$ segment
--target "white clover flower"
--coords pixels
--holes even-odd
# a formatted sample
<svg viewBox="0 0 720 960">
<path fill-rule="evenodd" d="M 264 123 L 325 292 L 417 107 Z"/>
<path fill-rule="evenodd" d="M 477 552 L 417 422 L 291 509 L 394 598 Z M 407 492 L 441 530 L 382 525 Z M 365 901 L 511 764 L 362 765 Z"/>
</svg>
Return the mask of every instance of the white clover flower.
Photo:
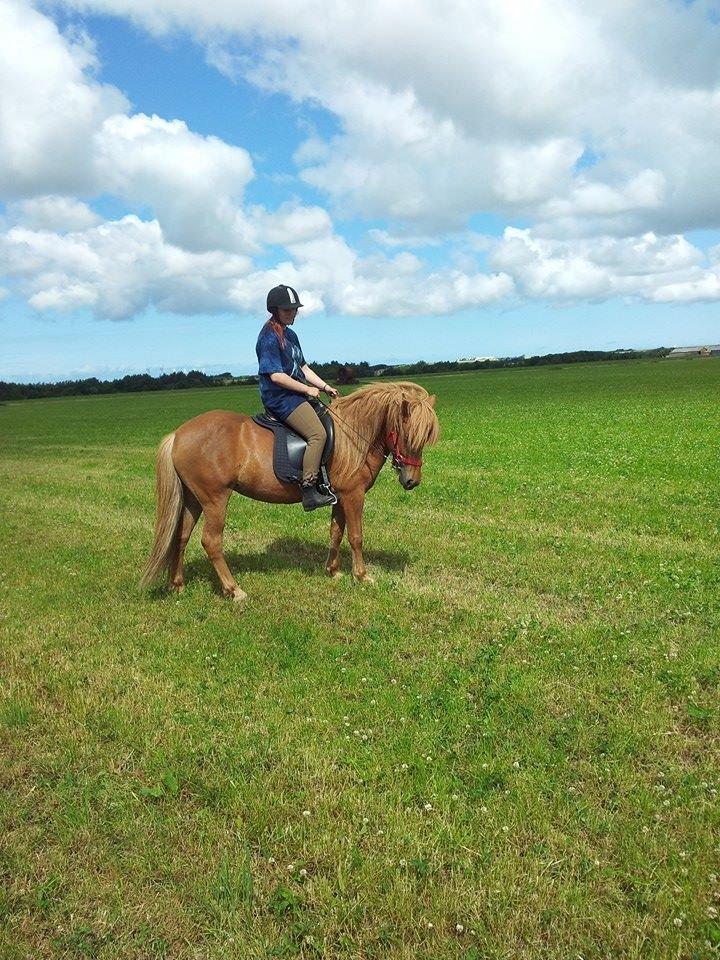
<svg viewBox="0 0 720 960">
<path fill-rule="evenodd" d="M 307 818 L 311 816 L 311 811 L 307 809 L 305 810 L 303 810 L 302 815 Z"/>
<path fill-rule="evenodd" d="M 398 681 L 394 678 L 391 678 L 390 683 L 392 684 L 396 684 L 397 682 Z"/>
<path fill-rule="evenodd" d="M 408 769 L 408 765 L 407 763 L 403 763 L 401 766 L 402 771 L 403 770 L 407 770 Z"/>
<path fill-rule="evenodd" d="M 369 818 L 364 816 L 362 820 L 363 824 L 368 824 L 369 822 Z"/>
<path fill-rule="evenodd" d="M 268 858 L 268 864 L 273 865 L 276 863 L 276 859 L 272 856 Z"/>
<path fill-rule="evenodd" d="M 461 934 L 464 932 L 464 928 L 463 924 L 459 923 L 457 923 L 455 928 L 457 933 Z"/>
<path fill-rule="evenodd" d="M 673 924 L 678 928 L 682 926 L 683 922 L 682 918 L 678 917 L 677 917 L 673 919 Z"/>
<path fill-rule="evenodd" d="M 295 864 L 294 863 L 290 863 L 287 867 L 287 871 L 291 873 L 294 872 L 295 868 Z"/>
<path fill-rule="evenodd" d="M 407 864 L 407 863 L 406 859 L 402 858 L 399 861 L 399 866 L 404 868 Z"/>
<path fill-rule="evenodd" d="M 304 868 L 299 871 L 299 876 L 305 879 L 308 875 L 307 870 Z"/>
<path fill-rule="evenodd" d="M 426 811 L 430 811 L 433 809 L 432 804 L 431 804 L 428 802 L 427 801 L 424 805 L 424 810 Z"/>
</svg>

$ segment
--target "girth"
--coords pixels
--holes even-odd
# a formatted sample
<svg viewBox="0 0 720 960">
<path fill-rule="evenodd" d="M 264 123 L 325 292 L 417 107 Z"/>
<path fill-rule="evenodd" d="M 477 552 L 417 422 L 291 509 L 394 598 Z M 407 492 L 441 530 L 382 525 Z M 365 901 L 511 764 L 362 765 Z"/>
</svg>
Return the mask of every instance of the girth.
<svg viewBox="0 0 720 960">
<path fill-rule="evenodd" d="M 281 421 L 266 412 L 253 416 L 253 422 L 274 432 L 273 467 L 276 477 L 283 482 L 299 482 L 302 478 L 303 472 L 302 468 L 304 452 L 307 446 L 306 440 Z M 321 460 L 321 467 L 327 483 L 326 465 L 334 449 L 334 423 L 328 410 L 323 404 L 311 404 L 325 427 L 327 437 Z"/>
</svg>

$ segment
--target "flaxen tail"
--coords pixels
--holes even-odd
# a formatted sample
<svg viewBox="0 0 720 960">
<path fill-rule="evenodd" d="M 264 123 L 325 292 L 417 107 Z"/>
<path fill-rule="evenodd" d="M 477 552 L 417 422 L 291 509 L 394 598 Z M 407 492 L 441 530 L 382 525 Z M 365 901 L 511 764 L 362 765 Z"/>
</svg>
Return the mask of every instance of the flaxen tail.
<svg viewBox="0 0 720 960">
<path fill-rule="evenodd" d="M 174 550 L 178 524 L 183 504 L 182 484 L 175 470 L 172 459 L 172 452 L 175 434 L 171 433 L 164 438 L 159 447 L 156 464 L 156 492 L 157 508 L 153 546 L 140 583 L 141 587 L 147 587 L 168 568 Z"/>
</svg>

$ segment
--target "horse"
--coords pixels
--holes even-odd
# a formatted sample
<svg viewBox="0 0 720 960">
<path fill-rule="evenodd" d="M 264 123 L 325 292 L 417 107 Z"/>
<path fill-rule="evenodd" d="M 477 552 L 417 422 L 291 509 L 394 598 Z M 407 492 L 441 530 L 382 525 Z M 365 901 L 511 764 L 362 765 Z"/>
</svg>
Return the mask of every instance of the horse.
<svg viewBox="0 0 720 960">
<path fill-rule="evenodd" d="M 167 571 L 170 588 L 180 592 L 184 586 L 184 552 L 200 514 L 204 514 L 202 544 L 219 577 L 223 594 L 240 603 L 248 597 L 233 577 L 223 553 L 223 535 L 229 498 L 233 491 L 262 502 L 292 504 L 302 500 L 298 484 L 280 481 L 273 472 L 273 433 L 255 423 L 251 417 L 235 412 L 215 410 L 198 415 L 161 439 L 156 460 L 156 518 L 153 544 L 140 584 L 145 588 Z M 440 431 L 435 408 L 436 397 L 414 382 L 398 382 L 368 385 L 347 396 L 335 399 L 329 409 L 335 428 L 335 446 L 327 471 L 338 498 L 330 519 L 330 546 L 324 570 L 334 579 L 340 576 L 339 550 L 346 529 L 352 553 L 352 574 L 358 582 L 371 583 L 362 554 L 362 518 L 365 496 L 374 483 L 386 459 L 390 456 L 401 486 L 407 491 L 421 484 L 422 448 L 437 441 Z"/>
</svg>

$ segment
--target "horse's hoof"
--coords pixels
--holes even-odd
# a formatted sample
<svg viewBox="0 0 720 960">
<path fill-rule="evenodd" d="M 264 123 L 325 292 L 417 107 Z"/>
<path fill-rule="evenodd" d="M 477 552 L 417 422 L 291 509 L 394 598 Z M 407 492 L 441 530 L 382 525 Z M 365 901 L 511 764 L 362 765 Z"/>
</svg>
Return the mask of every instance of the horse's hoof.
<svg viewBox="0 0 720 960">
<path fill-rule="evenodd" d="M 329 577 L 334 580 L 338 580 L 343 577 L 343 573 L 339 570 L 327 570 Z"/>
<path fill-rule="evenodd" d="M 237 587 L 232 592 L 231 596 L 234 603 L 241 603 L 246 600 L 248 595 L 241 588 Z"/>
<path fill-rule="evenodd" d="M 375 579 L 371 575 L 367 573 L 361 576 L 358 576 L 355 578 L 358 583 L 361 583 L 371 585 L 375 583 Z"/>
</svg>

